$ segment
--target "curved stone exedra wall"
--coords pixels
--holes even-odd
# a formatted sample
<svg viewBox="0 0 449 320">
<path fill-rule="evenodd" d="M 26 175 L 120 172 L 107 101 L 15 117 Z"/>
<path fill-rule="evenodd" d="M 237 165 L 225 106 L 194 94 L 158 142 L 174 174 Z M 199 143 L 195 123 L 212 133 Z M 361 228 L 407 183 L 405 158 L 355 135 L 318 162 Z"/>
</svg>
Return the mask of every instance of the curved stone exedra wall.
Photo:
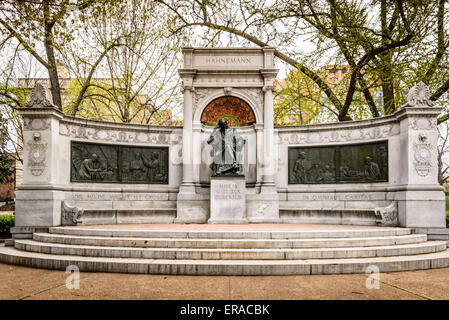
<svg viewBox="0 0 449 320">
<path fill-rule="evenodd" d="M 246 221 L 251 222 L 304 222 L 358 224 L 375 224 L 379 222 L 419 228 L 441 228 L 445 226 L 444 195 L 437 181 L 438 172 L 437 153 L 437 117 L 441 110 L 424 101 L 414 99 L 413 90 L 408 103 L 393 115 L 369 120 L 301 126 L 273 126 L 266 111 L 272 108 L 272 87 L 256 82 L 261 79 L 253 69 L 250 74 L 257 80 L 252 88 L 208 88 L 212 83 L 203 80 L 210 72 L 199 68 L 202 73 L 198 81 L 199 88 L 189 87 L 185 91 L 190 121 L 184 120 L 184 127 L 155 126 L 115 123 L 75 118 L 64 115 L 53 106 L 38 86 L 33 92 L 30 107 L 22 110 L 24 146 L 23 181 L 16 192 L 16 235 L 28 234 L 34 227 L 66 225 L 78 207 L 86 212 L 82 223 L 149 223 L 153 222 L 206 223 L 210 215 L 210 177 L 211 149 L 206 141 L 213 128 L 197 121 L 204 107 L 219 95 L 242 97 L 244 92 L 250 90 L 256 98 L 246 100 L 256 116 L 256 123 L 236 129 L 245 138 L 244 165 L 246 184 Z M 272 81 L 276 72 L 269 69 L 264 79 Z M 263 52 L 252 50 L 249 54 L 271 55 L 271 49 Z M 192 77 L 192 71 L 182 70 L 183 77 Z M 249 77 L 243 69 L 242 76 Z"/>
</svg>

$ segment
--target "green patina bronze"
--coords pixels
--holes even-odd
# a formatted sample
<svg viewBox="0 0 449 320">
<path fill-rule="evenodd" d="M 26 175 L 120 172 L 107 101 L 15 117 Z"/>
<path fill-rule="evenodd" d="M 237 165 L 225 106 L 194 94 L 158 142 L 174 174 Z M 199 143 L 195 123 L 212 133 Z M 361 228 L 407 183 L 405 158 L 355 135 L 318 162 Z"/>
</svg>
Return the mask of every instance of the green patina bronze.
<svg viewBox="0 0 449 320">
<path fill-rule="evenodd" d="M 388 182 L 388 141 L 372 143 L 332 146 L 296 147 L 290 147 L 288 151 L 288 178 L 289 184 L 317 184 L 340 183 L 359 183 L 382 182 Z"/>
<path fill-rule="evenodd" d="M 78 182 L 117 183 L 137 183 L 160 184 L 168 184 L 168 147 L 145 147 L 113 145 L 78 142 L 71 142 L 71 182 Z"/>
</svg>

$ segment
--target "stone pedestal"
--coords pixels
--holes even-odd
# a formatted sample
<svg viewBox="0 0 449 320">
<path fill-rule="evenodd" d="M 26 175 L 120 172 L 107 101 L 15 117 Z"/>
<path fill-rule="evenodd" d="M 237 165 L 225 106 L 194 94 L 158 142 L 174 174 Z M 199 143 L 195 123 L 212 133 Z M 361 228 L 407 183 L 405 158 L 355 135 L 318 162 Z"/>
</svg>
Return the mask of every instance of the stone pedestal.
<svg viewBox="0 0 449 320">
<path fill-rule="evenodd" d="M 246 214 L 246 193 L 245 178 L 240 176 L 235 177 L 211 177 L 210 215 L 208 223 L 238 224 L 247 223 Z"/>
</svg>

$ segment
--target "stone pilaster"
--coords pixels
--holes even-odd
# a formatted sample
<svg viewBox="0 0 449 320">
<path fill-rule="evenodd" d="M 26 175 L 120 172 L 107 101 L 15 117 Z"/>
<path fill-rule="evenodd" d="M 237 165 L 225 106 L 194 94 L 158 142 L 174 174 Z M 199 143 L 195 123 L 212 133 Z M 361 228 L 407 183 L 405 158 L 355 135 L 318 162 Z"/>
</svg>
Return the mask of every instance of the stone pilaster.
<svg viewBox="0 0 449 320">
<path fill-rule="evenodd" d="M 208 204 L 201 195 L 196 194 L 194 179 L 193 147 L 194 145 L 193 140 L 194 136 L 193 127 L 193 95 L 194 91 L 193 82 L 197 70 L 188 68 L 192 66 L 192 49 L 188 48 L 183 50 L 184 56 L 184 65 L 185 69 L 180 69 L 179 73 L 183 81 L 183 120 L 182 165 L 182 180 L 177 197 L 177 216 L 175 220 L 176 223 L 206 223 L 209 215 Z"/>
<path fill-rule="evenodd" d="M 273 156 L 274 144 L 274 136 L 273 113 L 273 91 L 275 90 L 273 86 L 266 86 L 263 88 L 264 94 L 264 131 L 263 129 L 264 136 L 263 159 L 263 166 L 262 170 L 263 180 L 263 187 L 274 187 L 274 167 L 275 161 Z"/>
<path fill-rule="evenodd" d="M 57 189 L 62 183 L 61 164 L 65 157 L 69 156 L 60 140 L 59 133 L 59 121 L 64 115 L 51 103 L 46 90 L 38 83 L 32 92 L 28 108 L 20 110 L 23 121 L 23 137 L 24 141 L 23 162 L 23 175 L 22 182 L 18 187 L 16 193 L 16 199 L 15 214 L 16 218 L 15 227 L 12 231 L 14 237 L 28 237 L 38 227 L 59 226 L 61 219 L 60 215 L 63 192 Z"/>
<path fill-rule="evenodd" d="M 193 114 L 192 110 L 193 106 L 192 101 L 192 96 L 193 86 L 184 86 L 183 89 L 184 100 L 183 109 L 183 147 L 182 152 L 183 166 L 182 183 L 181 187 L 184 189 L 188 189 L 191 193 L 193 185 L 193 158 L 192 154 L 193 142 Z"/>
<path fill-rule="evenodd" d="M 274 114 L 273 93 L 275 90 L 274 82 L 278 69 L 265 69 L 260 72 L 264 78 L 264 88 L 263 86 L 264 98 L 263 118 L 264 122 L 263 127 L 264 142 L 262 164 L 263 162 L 262 173 L 262 193 L 277 193 L 274 181 L 275 168 L 274 149 Z"/>
<path fill-rule="evenodd" d="M 256 223 L 275 223 L 280 222 L 279 215 L 279 198 L 274 178 L 276 167 L 276 161 L 274 155 L 274 113 L 273 94 L 275 91 L 274 80 L 278 71 L 277 69 L 265 69 L 260 71 L 264 79 L 264 84 L 263 89 L 264 94 L 263 117 L 263 139 L 259 139 L 260 131 L 257 131 L 258 139 L 263 141 L 263 147 L 259 149 L 258 143 L 258 149 L 262 154 L 262 176 L 261 193 L 254 195 L 248 195 L 247 200 L 247 218 L 249 222 Z M 271 48 L 264 48 L 264 62 L 266 68 L 273 68 L 273 55 L 274 50 Z"/>
<path fill-rule="evenodd" d="M 433 107 L 433 103 L 429 98 L 428 88 L 423 83 L 419 83 L 410 90 L 407 103 L 395 114 L 400 122 L 400 152 L 396 153 L 400 158 L 389 160 L 400 161 L 399 186 L 393 197 L 398 201 L 399 224 L 405 227 L 428 228 L 445 228 L 445 199 L 442 187 L 438 184 L 438 162 L 437 158 L 438 152 L 437 147 L 438 141 L 437 118 L 441 111 L 440 108 Z"/>
</svg>

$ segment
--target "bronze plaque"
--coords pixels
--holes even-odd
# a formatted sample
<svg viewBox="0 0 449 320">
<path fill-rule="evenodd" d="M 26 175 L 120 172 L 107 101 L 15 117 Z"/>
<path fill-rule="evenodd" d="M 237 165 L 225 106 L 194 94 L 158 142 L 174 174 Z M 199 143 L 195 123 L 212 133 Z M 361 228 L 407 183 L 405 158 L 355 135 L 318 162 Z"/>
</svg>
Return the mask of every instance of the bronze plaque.
<svg viewBox="0 0 449 320">
<path fill-rule="evenodd" d="M 388 182 L 388 141 L 348 145 L 329 146 L 299 147 L 289 147 L 288 154 L 288 184 L 315 184 L 338 183 L 359 183 L 382 182 Z"/>
<path fill-rule="evenodd" d="M 168 184 L 168 147 L 145 147 L 113 145 L 78 142 L 71 142 L 71 182 L 78 182 L 117 183 L 137 183 L 160 184 Z"/>
</svg>

